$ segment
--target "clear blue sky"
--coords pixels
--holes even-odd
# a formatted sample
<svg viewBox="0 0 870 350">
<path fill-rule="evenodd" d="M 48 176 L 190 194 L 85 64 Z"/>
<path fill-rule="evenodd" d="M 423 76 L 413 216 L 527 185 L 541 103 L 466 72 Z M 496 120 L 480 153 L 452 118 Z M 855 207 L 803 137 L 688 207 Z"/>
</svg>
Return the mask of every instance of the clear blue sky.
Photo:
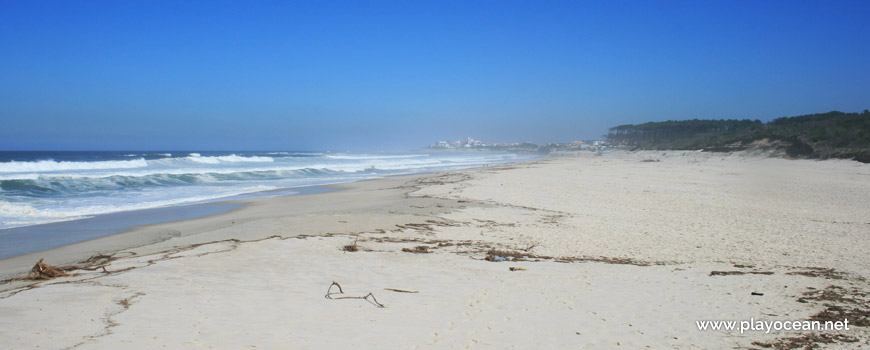
<svg viewBox="0 0 870 350">
<path fill-rule="evenodd" d="M 870 1 L 486 1 L 117 1 L 34 1 L 0 0 L 0 149 L 58 149 L 391 150 L 416 148 L 441 139 L 476 138 L 491 141 L 567 141 L 600 137 L 610 126 L 654 120 L 701 118 L 742 118 L 761 119 L 837 110 L 852 112 L 870 108 Z"/>
</svg>

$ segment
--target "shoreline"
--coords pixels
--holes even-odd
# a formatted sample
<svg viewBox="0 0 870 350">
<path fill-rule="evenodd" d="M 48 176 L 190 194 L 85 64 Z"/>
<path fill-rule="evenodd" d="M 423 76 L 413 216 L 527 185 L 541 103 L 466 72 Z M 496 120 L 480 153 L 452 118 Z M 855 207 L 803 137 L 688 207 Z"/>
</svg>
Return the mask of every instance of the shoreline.
<svg viewBox="0 0 870 350">
<path fill-rule="evenodd" d="M 192 233 L 178 233 L 170 227 L 174 224 L 182 224 L 187 221 L 218 219 L 221 215 L 229 215 L 250 205 L 275 198 L 314 196 L 326 193 L 357 188 L 353 184 L 397 178 L 414 178 L 428 176 L 444 172 L 470 170 L 479 167 L 473 167 L 406 174 L 394 174 L 368 179 L 284 188 L 231 196 L 217 201 L 100 214 L 87 218 L 11 228 L 2 230 L 14 235 L 33 233 L 29 231 L 59 228 L 62 235 L 69 225 L 84 226 L 76 231 L 87 230 L 89 222 L 95 222 L 99 225 L 108 223 L 109 228 L 96 228 L 102 233 L 92 234 L 91 238 L 74 241 L 46 249 L 42 249 L 11 256 L 0 257 L 0 281 L 26 274 L 36 261 L 44 257 L 53 264 L 61 266 L 80 264 L 90 257 L 103 254 L 113 254 L 140 249 L 181 236 L 200 233 L 209 228 L 194 228 Z M 171 218 L 167 219 L 153 217 L 152 213 L 160 214 L 180 208 L 190 208 L 197 212 L 189 215 L 170 213 Z M 495 165 L 521 164 L 537 161 L 546 157 L 536 159 L 506 163 L 500 163 Z M 143 220 L 134 216 L 144 215 L 151 217 Z M 289 194 L 281 194 L 289 191 L 294 192 Z"/>
<path fill-rule="evenodd" d="M 387 179 L 391 177 L 384 177 L 351 182 L 271 190 L 263 192 L 284 192 L 290 189 L 299 191 L 288 195 L 266 196 L 238 199 L 229 199 L 211 202 L 102 214 L 88 218 L 7 229 L 9 231 L 23 230 L 26 234 L 29 228 L 36 226 L 40 229 L 92 221 L 101 222 L 105 220 L 110 221 L 111 233 L 46 249 L 0 258 L 0 280 L 24 274 L 40 259 L 45 258 L 52 264 L 61 266 L 78 264 L 93 256 L 104 254 L 115 254 L 145 248 L 149 246 L 183 236 L 201 233 L 213 227 L 209 225 L 202 226 L 185 224 L 192 222 L 204 222 L 232 217 L 235 213 L 259 202 L 277 198 L 306 197 L 355 188 L 354 184 Z M 157 213 L 191 207 L 200 208 L 197 214 L 164 220 L 155 218 L 149 222 L 138 224 L 130 224 L 130 216 Z M 175 225 L 188 226 L 196 226 L 191 232 L 181 233 L 171 228 Z M 402 176 L 424 176 L 432 173 L 422 173 Z M 123 217 L 118 222 L 113 219 L 119 216 Z M 224 208 L 214 210 L 215 206 Z M 146 249 L 149 253 L 154 250 Z"/>
<path fill-rule="evenodd" d="M 18 240 L 15 244 L 20 253 L 9 255 L 13 250 L 0 248 L 0 261 L 27 254 L 42 252 L 72 244 L 80 243 L 126 232 L 140 227 L 206 217 L 230 211 L 244 205 L 244 200 L 286 196 L 309 195 L 331 191 L 329 184 L 276 189 L 232 196 L 210 201 L 151 208 L 105 213 L 82 218 L 17 227 L 8 228 L 0 230 L 0 238 L 12 241 Z M 38 240 L 51 240 L 60 244 L 36 246 Z"/>
<path fill-rule="evenodd" d="M 214 215 L 238 208 L 241 205 L 227 201 L 213 202 L 154 208 L 100 214 L 85 218 L 12 228 L 0 230 L 0 237 L 14 246 L 14 250 L 9 247 L 0 247 L 0 261 L 23 255 L 47 251 L 69 245 L 88 241 L 121 233 L 142 226 L 178 221 Z M 51 241 L 52 246 L 36 246 L 40 241 Z"/>
<path fill-rule="evenodd" d="M 0 258 L 0 281 L 26 274 L 36 261 L 45 258 L 47 263 L 60 266 L 77 265 L 85 262 L 88 258 L 99 255 L 126 254 L 150 254 L 175 248 L 161 243 L 173 240 L 183 244 L 199 244 L 209 242 L 205 239 L 192 239 L 188 237 L 223 227 L 211 224 L 214 220 L 236 222 L 231 217 L 243 217 L 247 215 L 244 211 L 249 206 L 267 203 L 273 204 L 281 202 L 280 198 L 308 197 L 350 190 L 365 190 L 376 186 L 367 183 L 405 181 L 430 176 L 436 176 L 441 173 L 515 164 L 531 163 L 548 158 L 544 157 L 538 159 L 476 167 L 407 174 L 399 174 L 355 181 L 295 187 L 256 192 L 262 194 L 295 191 L 288 195 L 273 195 L 265 196 L 253 194 L 236 195 L 220 201 L 102 214 L 89 218 L 6 229 L 10 231 L 29 228 L 35 226 L 62 226 L 90 220 L 101 221 L 107 217 L 111 218 L 117 216 L 127 217 L 144 213 L 168 211 L 184 207 L 200 207 L 205 214 L 138 224 L 129 224 L 129 221 L 114 222 L 112 233 L 74 242 L 51 248 Z M 304 204 L 291 200 L 296 215 L 305 215 Z M 204 208 L 222 207 L 230 207 L 216 211 Z M 258 240 L 264 237 L 254 235 Z M 274 213 L 277 217 L 283 214 Z"/>
</svg>

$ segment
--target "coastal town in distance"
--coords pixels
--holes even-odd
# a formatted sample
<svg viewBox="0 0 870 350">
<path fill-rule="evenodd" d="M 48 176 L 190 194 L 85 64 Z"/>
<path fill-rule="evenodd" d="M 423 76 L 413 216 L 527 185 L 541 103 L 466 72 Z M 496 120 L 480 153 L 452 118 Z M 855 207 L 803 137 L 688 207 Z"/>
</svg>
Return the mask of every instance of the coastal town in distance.
<svg viewBox="0 0 870 350">
<path fill-rule="evenodd" d="M 468 137 L 463 140 L 449 141 L 439 141 L 428 146 L 430 150 L 472 151 L 505 151 L 528 152 L 577 151 L 578 150 L 602 151 L 612 145 L 608 141 L 602 140 L 578 140 L 567 143 L 556 143 L 552 142 L 545 145 L 540 145 L 535 143 L 529 142 L 500 143 L 477 140 L 471 137 Z"/>
</svg>

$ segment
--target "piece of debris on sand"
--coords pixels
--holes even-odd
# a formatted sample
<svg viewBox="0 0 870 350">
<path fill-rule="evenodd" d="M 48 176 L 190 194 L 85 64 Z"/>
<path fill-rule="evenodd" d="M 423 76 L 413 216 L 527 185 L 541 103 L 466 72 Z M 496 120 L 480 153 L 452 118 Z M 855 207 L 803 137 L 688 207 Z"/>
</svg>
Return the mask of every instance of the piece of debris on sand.
<svg viewBox="0 0 870 350">
<path fill-rule="evenodd" d="M 26 278 L 34 280 L 47 280 L 52 279 L 58 277 L 68 276 L 69 275 L 64 267 L 59 267 L 47 264 L 42 261 L 45 259 L 40 259 L 34 266 L 28 274 Z"/>
</svg>

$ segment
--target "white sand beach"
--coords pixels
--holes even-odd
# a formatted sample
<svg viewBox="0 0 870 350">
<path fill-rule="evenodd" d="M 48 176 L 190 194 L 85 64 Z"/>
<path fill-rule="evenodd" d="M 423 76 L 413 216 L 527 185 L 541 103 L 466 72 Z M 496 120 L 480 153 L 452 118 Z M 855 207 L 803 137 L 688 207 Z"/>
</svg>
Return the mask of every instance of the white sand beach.
<svg viewBox="0 0 870 350">
<path fill-rule="evenodd" d="M 142 227 L 126 233 L 0 261 L 0 272 L 8 277 L 25 274 L 40 257 L 51 264 L 97 267 L 70 271 L 70 276 L 43 281 L 13 280 L 0 286 L 0 349 L 226 348 L 230 349 L 319 348 L 529 348 L 662 349 L 787 348 L 811 345 L 834 349 L 870 348 L 870 164 L 841 160 L 790 160 L 735 154 L 670 151 L 567 154 L 538 161 L 413 176 L 394 177 L 341 185 L 339 191 L 310 195 L 247 200 L 241 209 L 208 217 Z M 848 331 L 699 331 L 696 321 L 763 321 L 848 320 Z M 345 293 L 325 296 L 336 281 Z M 85 264 L 85 258 L 106 254 Z"/>
</svg>

